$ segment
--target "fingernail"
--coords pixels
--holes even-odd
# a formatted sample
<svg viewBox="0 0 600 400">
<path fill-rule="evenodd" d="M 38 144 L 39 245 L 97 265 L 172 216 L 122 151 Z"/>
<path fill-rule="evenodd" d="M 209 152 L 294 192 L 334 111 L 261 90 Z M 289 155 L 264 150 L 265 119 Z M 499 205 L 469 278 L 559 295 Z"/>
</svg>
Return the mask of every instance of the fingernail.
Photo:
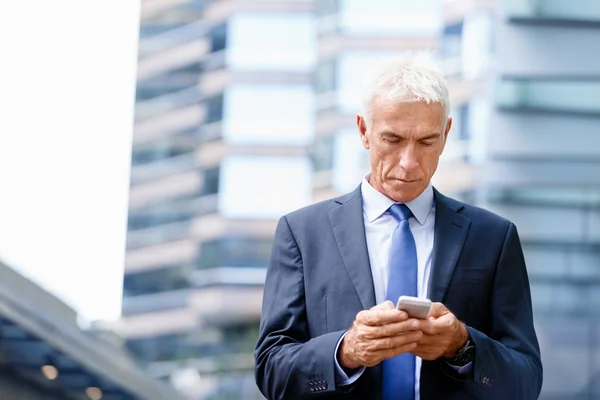
<svg viewBox="0 0 600 400">
<path fill-rule="evenodd" d="M 411 327 L 413 328 L 417 328 L 419 325 L 418 321 L 414 321 L 411 323 Z"/>
</svg>

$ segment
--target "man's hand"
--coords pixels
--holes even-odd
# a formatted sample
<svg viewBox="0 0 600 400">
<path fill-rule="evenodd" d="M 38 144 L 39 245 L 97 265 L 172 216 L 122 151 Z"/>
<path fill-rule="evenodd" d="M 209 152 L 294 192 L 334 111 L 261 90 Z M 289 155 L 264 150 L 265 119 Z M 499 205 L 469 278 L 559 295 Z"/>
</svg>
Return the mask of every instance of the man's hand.
<svg viewBox="0 0 600 400">
<path fill-rule="evenodd" d="M 419 321 L 408 317 L 406 313 L 396 309 L 391 301 L 387 301 L 366 311 L 359 312 L 352 326 L 342 341 L 338 353 L 338 358 L 340 365 L 348 369 L 354 369 L 364 366 L 368 367 L 376 365 L 382 361 L 400 354 L 413 351 L 417 348 L 417 342 L 424 334 L 418 329 Z"/>
<path fill-rule="evenodd" d="M 442 303 L 433 303 L 428 316 L 426 320 L 419 320 L 419 330 L 423 332 L 423 336 L 418 341 L 418 346 L 411 353 L 425 360 L 434 360 L 442 357 L 450 359 L 455 356 L 457 350 L 468 340 L 468 332 L 464 324 L 459 321 Z"/>
</svg>

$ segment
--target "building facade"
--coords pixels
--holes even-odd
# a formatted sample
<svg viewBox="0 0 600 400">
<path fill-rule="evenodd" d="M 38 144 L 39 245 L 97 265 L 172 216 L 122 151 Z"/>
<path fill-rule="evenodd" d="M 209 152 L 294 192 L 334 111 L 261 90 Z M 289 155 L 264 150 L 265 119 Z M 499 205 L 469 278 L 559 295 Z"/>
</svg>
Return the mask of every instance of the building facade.
<svg viewBox="0 0 600 400">
<path fill-rule="evenodd" d="M 435 180 L 436 186 L 449 195 L 471 197 L 476 177 L 471 154 L 471 139 L 483 130 L 468 111 L 482 102 L 486 87 L 488 42 L 467 43 L 491 34 L 485 21 L 492 7 L 488 2 L 457 0 L 388 1 L 338 0 L 203 1 L 147 0 L 142 3 L 137 92 L 132 161 L 127 250 L 124 283 L 123 315 L 118 327 L 130 350 L 145 363 L 150 374 L 173 384 L 192 399 L 259 398 L 252 372 L 265 273 L 277 219 L 286 212 L 353 190 L 368 170 L 367 154 L 361 146 L 353 121 L 359 105 L 362 75 L 373 62 L 405 50 L 435 49 L 450 79 L 455 126 Z M 464 60 L 474 54 L 481 58 L 476 67 Z"/>
<path fill-rule="evenodd" d="M 150 378 L 120 345 L 105 340 L 93 332 L 82 331 L 77 324 L 77 312 L 0 261 L 0 399 L 6 400 L 178 400 L 182 397 L 173 389 Z"/>
<path fill-rule="evenodd" d="M 600 399 L 600 227 L 600 3 L 594 0 L 583 0 L 566 2 L 551 0 L 501 0 L 497 24 L 496 79 L 491 127 L 480 195 L 481 204 L 513 221 L 517 226 L 523 246 L 531 284 L 536 327 L 540 343 L 544 368 L 544 381 L 541 399 Z"/>
</svg>

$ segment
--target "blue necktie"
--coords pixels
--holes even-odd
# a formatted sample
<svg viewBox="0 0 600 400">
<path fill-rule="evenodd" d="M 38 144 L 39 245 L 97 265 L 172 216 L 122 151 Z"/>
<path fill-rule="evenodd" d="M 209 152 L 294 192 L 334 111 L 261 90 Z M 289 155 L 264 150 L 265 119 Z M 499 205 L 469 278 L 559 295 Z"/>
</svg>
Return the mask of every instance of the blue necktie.
<svg viewBox="0 0 600 400">
<path fill-rule="evenodd" d="M 388 282 L 386 298 L 396 304 L 400 295 L 417 296 L 417 281 L 418 265 L 415 241 L 409 226 L 408 218 L 413 214 L 405 204 L 395 204 L 390 207 L 390 212 L 399 223 L 393 232 L 390 253 Z M 414 400 L 415 380 L 415 356 L 408 352 L 382 362 L 383 400 Z"/>
</svg>

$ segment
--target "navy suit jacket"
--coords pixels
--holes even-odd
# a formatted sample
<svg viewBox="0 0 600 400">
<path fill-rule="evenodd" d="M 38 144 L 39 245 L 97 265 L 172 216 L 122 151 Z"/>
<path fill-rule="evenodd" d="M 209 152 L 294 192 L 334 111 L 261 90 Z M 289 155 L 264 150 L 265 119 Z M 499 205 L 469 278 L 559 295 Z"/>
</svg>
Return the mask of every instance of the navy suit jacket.
<svg viewBox="0 0 600 400">
<path fill-rule="evenodd" d="M 309 206 L 282 217 L 277 227 L 266 280 L 259 336 L 255 351 L 255 378 L 258 386 L 267 399 L 381 399 L 381 365 L 368 368 L 356 382 L 346 387 L 336 388 L 334 353 L 338 340 L 351 325 L 359 311 L 372 308 L 376 303 L 364 228 L 360 186 L 350 194 Z M 538 398 L 542 383 L 542 369 L 539 347 L 534 328 L 529 283 L 521 246 L 515 226 L 511 222 L 485 210 L 459 202 L 434 191 L 436 207 L 433 259 L 428 294 L 431 301 L 444 303 L 466 326 L 477 348 L 471 375 L 464 377 L 459 375 L 442 360 L 423 361 L 421 373 L 420 394 L 422 400 L 459 399 L 513 400 Z"/>
</svg>

